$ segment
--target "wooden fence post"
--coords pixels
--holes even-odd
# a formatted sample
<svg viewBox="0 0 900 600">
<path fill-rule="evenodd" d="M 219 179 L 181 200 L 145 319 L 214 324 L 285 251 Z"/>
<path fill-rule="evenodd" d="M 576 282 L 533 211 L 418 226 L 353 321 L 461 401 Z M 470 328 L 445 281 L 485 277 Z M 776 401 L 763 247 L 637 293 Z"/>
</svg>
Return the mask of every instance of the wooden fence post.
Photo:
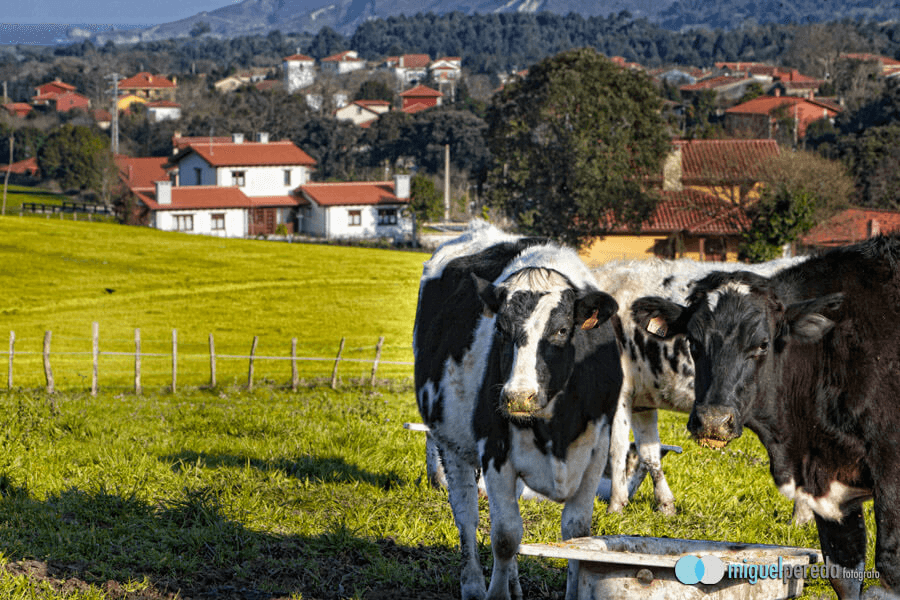
<svg viewBox="0 0 900 600">
<path fill-rule="evenodd" d="M 98 388 L 98 381 L 99 369 L 98 365 L 99 359 L 99 322 L 92 322 L 92 375 L 91 396 L 97 396 Z"/>
<path fill-rule="evenodd" d="M 136 327 L 135 332 L 135 367 L 134 384 L 135 394 L 139 396 L 142 392 L 141 375 L 141 358 L 142 346 L 141 342 L 140 329 Z"/>
<path fill-rule="evenodd" d="M 291 341 L 291 357 L 292 379 L 292 391 L 297 392 L 299 384 L 299 379 L 297 361 L 297 338 L 293 337 Z"/>
<path fill-rule="evenodd" d="M 337 385 L 337 377 L 338 367 L 344 347 L 345 343 L 345 338 L 342 336 L 339 349 L 334 365 L 332 374 L 331 387 L 332 389 L 336 389 Z"/>
<path fill-rule="evenodd" d="M 216 387 L 216 358 L 214 341 L 214 337 L 211 332 L 209 335 L 209 343 L 210 365 L 210 387 Z"/>
<path fill-rule="evenodd" d="M 13 363 L 14 357 L 15 335 L 15 331 L 10 331 L 9 347 L 8 366 L 8 371 L 7 386 L 8 390 L 11 390 L 13 386 Z"/>
<path fill-rule="evenodd" d="M 48 394 L 53 394 L 55 391 L 54 381 L 50 361 L 50 347 L 52 335 L 52 331 L 46 331 L 45 333 L 43 345 L 43 361 L 46 383 L 46 389 Z"/>
<path fill-rule="evenodd" d="M 172 332 L 172 373 L 171 390 L 173 394 L 176 393 L 177 385 L 177 330 L 173 329 Z"/>
<path fill-rule="evenodd" d="M 376 354 L 371 373 L 370 386 L 375 387 L 376 373 L 381 356 L 382 349 L 384 341 L 384 336 L 380 336 L 376 348 Z"/>
<path fill-rule="evenodd" d="M 249 361 L 248 382 L 247 386 L 248 390 L 252 390 L 253 386 L 254 366 L 254 361 L 258 343 L 258 336 L 254 336 L 250 352 Z"/>
</svg>

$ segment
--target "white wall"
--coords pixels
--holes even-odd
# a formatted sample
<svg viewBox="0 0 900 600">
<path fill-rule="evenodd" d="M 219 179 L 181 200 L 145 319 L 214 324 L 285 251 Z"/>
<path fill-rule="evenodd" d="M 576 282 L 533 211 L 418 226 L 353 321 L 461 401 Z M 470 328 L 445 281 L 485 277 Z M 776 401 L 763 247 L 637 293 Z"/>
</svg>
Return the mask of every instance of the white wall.
<svg viewBox="0 0 900 600">
<path fill-rule="evenodd" d="M 183 232 L 204 235 L 214 235 L 224 237 L 244 237 L 248 232 L 247 219 L 247 209 L 218 209 L 155 211 L 155 218 L 151 224 L 155 228 L 165 231 L 175 231 L 175 215 L 193 215 L 193 231 Z M 225 228 L 224 233 L 220 231 L 212 232 L 212 214 L 225 214 Z"/>
<path fill-rule="evenodd" d="M 356 239 L 403 236 L 412 234 L 412 221 L 401 216 L 402 208 L 406 205 L 361 205 L 359 206 L 347 206 L 327 207 L 327 231 L 324 235 L 330 239 Z M 398 221 L 396 225 L 378 225 L 378 209 L 397 209 Z M 361 224 L 357 226 L 349 226 L 349 212 L 358 209 L 361 213 Z"/>
<path fill-rule="evenodd" d="M 308 182 L 309 176 L 308 168 L 301 166 L 255 167 L 218 167 L 216 177 L 216 185 L 224 187 L 232 187 L 232 171 L 245 171 L 245 185 L 239 189 L 248 197 L 271 196 L 281 196 L 290 195 L 291 191 Z M 291 170 L 291 185 L 284 185 L 284 170 Z"/>
</svg>

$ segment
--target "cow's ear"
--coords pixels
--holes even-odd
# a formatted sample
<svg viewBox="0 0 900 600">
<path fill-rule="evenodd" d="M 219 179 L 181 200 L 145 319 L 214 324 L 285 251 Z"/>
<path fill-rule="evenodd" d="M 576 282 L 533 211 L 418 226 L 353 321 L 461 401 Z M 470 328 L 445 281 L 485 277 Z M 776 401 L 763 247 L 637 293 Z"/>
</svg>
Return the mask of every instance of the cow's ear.
<svg viewBox="0 0 900 600">
<path fill-rule="evenodd" d="M 472 273 L 471 277 L 475 286 L 476 292 L 482 301 L 487 312 L 491 314 L 487 316 L 492 316 L 500 310 L 506 295 L 505 290 L 494 285 L 490 282 Z"/>
<path fill-rule="evenodd" d="M 632 315 L 639 328 L 646 331 L 659 338 L 666 339 L 686 333 L 686 321 L 685 316 L 687 311 L 685 307 L 660 297 L 649 296 L 640 298 L 633 302 L 631 307 Z"/>
<path fill-rule="evenodd" d="M 844 298 L 843 294 L 837 293 L 789 305 L 785 310 L 783 331 L 782 336 L 786 341 L 797 343 L 811 343 L 818 342 L 829 331 L 834 327 L 835 322 L 822 314 L 838 310 L 842 305 Z"/>
<path fill-rule="evenodd" d="M 592 329 L 597 327 L 608 320 L 618 309 L 618 304 L 613 297 L 606 293 L 597 291 L 587 291 L 580 294 L 576 300 L 574 317 L 576 326 L 582 329 Z"/>
</svg>

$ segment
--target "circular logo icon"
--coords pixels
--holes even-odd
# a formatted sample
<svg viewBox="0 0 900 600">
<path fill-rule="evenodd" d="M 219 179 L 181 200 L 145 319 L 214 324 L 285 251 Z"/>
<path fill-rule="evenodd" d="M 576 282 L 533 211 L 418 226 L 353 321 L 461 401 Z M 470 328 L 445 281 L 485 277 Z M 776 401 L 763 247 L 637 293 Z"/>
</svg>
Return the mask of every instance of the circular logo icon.
<svg viewBox="0 0 900 600">
<path fill-rule="evenodd" d="M 698 583 L 709 584 L 714 584 L 720 582 L 724 576 L 725 567 L 723 562 L 718 558 L 714 556 L 706 556 L 702 558 L 688 555 L 681 558 L 676 562 L 675 569 L 676 578 L 681 582 L 688 585 L 693 585 Z"/>
</svg>

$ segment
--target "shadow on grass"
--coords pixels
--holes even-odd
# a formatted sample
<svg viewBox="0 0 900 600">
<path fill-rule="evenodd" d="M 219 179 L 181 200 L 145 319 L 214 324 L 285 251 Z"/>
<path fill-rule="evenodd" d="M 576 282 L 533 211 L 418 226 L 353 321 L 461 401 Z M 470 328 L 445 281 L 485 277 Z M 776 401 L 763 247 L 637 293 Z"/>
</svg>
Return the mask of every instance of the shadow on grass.
<svg viewBox="0 0 900 600">
<path fill-rule="evenodd" d="M 53 588 L 62 596 L 74 590 L 86 590 L 90 584 L 101 588 L 109 599 L 149 600 L 178 599 L 262 600 L 297 598 L 327 600 L 342 598 L 444 600 L 459 598 L 457 548 L 432 546 L 400 546 L 392 538 L 374 539 L 363 537 L 336 522 L 318 536 L 281 535 L 251 530 L 225 516 L 214 491 L 207 488 L 182 490 L 157 507 L 133 496 L 102 490 L 70 489 L 39 501 L 0 475 L 0 550 L 9 561 L 6 571 Z M 547 598 L 546 571 L 535 577 L 522 574 L 527 598 Z M 489 547 L 481 547 L 482 563 L 488 564 Z"/>
<path fill-rule="evenodd" d="M 204 468 L 226 467 L 231 468 L 244 468 L 248 466 L 264 472 L 280 471 L 291 477 L 314 483 L 366 483 L 385 490 L 393 489 L 403 483 L 401 477 L 393 472 L 382 474 L 368 472 L 337 457 L 318 457 L 305 455 L 292 459 L 264 460 L 243 456 L 227 454 L 211 454 L 203 452 L 185 451 L 159 458 L 164 461 L 169 462 L 174 472 L 179 473 L 189 466 L 198 465 Z"/>
</svg>

